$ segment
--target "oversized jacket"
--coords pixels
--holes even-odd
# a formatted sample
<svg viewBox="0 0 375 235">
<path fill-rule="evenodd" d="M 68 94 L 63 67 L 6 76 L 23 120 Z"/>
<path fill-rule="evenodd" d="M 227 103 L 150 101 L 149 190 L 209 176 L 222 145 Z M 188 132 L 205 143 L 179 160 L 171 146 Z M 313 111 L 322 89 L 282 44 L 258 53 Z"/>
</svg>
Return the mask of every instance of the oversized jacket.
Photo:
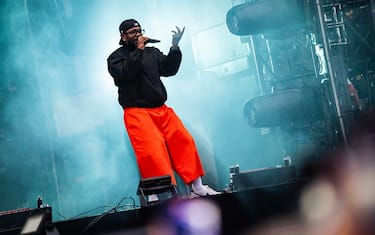
<svg viewBox="0 0 375 235">
<path fill-rule="evenodd" d="M 146 47 L 142 50 L 137 48 L 131 50 L 126 46 L 122 46 L 114 51 L 107 59 L 108 70 L 114 80 L 115 85 L 118 87 L 118 101 L 123 108 L 130 107 L 140 107 L 149 108 L 158 107 L 164 104 L 167 99 L 167 94 L 166 89 L 160 78 L 162 76 L 166 77 L 175 75 L 177 72 L 181 63 L 182 54 L 179 48 L 171 48 L 168 55 L 164 55 L 160 50 L 154 47 Z"/>
</svg>

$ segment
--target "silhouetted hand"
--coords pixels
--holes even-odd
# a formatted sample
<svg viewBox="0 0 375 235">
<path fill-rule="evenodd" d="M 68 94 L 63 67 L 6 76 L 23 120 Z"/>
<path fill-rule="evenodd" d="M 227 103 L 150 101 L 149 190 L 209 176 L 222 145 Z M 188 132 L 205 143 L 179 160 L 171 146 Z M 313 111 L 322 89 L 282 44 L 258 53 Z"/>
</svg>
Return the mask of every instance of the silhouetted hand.
<svg viewBox="0 0 375 235">
<path fill-rule="evenodd" d="M 182 30 L 180 30 L 180 28 L 176 26 L 177 31 L 175 30 L 172 31 L 173 35 L 172 36 L 172 47 L 177 47 L 181 38 L 182 38 L 185 28 L 184 26 Z"/>
</svg>

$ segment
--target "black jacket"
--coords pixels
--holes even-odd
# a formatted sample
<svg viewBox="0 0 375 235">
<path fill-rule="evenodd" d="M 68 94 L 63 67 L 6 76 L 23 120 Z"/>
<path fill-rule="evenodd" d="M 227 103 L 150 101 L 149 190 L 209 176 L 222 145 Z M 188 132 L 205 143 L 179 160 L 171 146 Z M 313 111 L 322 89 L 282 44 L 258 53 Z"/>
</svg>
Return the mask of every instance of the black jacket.
<svg viewBox="0 0 375 235">
<path fill-rule="evenodd" d="M 167 99 L 167 94 L 166 89 L 160 78 L 162 76 L 172 76 L 176 74 L 181 63 L 182 54 L 179 48 L 173 49 L 171 48 L 167 56 L 165 55 L 156 48 L 152 47 L 145 47 L 144 50 L 138 49 L 129 50 L 126 46 L 122 46 L 113 52 L 107 59 L 108 71 L 114 79 L 114 83 L 118 88 L 118 101 L 123 108 L 128 107 L 142 107 L 147 108 L 158 107 L 164 104 Z"/>
</svg>

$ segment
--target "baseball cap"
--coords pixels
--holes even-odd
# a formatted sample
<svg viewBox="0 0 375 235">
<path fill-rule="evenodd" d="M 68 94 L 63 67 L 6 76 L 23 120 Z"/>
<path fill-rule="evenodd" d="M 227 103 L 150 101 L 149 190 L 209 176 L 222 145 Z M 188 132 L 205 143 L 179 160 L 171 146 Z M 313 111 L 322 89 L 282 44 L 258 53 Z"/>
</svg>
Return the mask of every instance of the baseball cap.
<svg viewBox="0 0 375 235">
<path fill-rule="evenodd" d="M 125 32 L 129 29 L 133 27 L 141 27 L 139 23 L 139 22 L 134 19 L 127 19 L 123 21 L 122 22 L 119 27 L 120 34 L 121 33 Z M 120 38 L 119 44 L 122 45 L 123 43 L 123 42 Z"/>
</svg>

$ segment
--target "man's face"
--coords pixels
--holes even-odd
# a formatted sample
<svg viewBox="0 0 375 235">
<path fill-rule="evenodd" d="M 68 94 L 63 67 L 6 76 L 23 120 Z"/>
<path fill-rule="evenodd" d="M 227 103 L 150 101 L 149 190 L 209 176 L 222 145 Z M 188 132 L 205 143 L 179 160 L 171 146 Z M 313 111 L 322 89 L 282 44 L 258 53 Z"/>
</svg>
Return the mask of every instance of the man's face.
<svg viewBox="0 0 375 235">
<path fill-rule="evenodd" d="M 122 40 L 127 42 L 129 44 L 127 45 L 132 45 L 132 44 L 136 46 L 138 42 L 138 37 L 143 34 L 144 30 L 142 30 L 138 25 L 137 27 L 133 27 L 129 29 L 121 35 Z"/>
</svg>

